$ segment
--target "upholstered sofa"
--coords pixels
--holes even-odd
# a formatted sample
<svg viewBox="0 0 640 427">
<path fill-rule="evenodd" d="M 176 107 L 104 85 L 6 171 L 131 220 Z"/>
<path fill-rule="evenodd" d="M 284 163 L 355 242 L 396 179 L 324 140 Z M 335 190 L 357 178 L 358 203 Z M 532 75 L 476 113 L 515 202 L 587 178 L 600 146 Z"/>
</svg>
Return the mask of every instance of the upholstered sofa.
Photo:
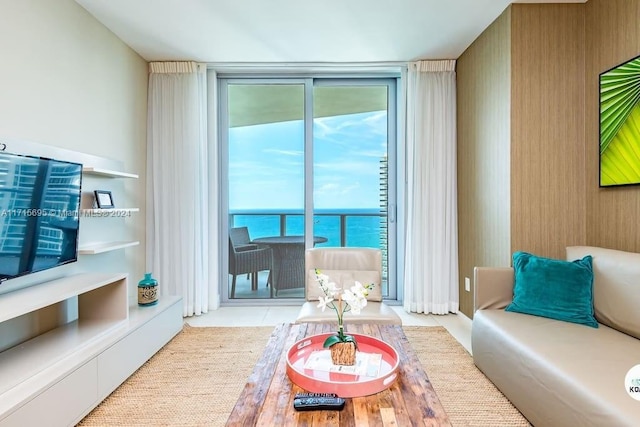
<svg viewBox="0 0 640 427">
<path fill-rule="evenodd" d="M 640 426 L 640 402 L 631 397 L 625 382 L 628 371 L 640 362 L 640 254 L 595 247 L 575 246 L 566 249 L 566 259 L 573 262 L 591 254 L 593 274 L 593 313 L 597 322 L 597 328 L 555 319 L 505 310 L 511 303 L 514 293 L 514 268 L 498 268 L 476 267 L 474 273 L 475 309 L 472 326 L 472 351 L 475 364 L 534 426 Z"/>
</svg>

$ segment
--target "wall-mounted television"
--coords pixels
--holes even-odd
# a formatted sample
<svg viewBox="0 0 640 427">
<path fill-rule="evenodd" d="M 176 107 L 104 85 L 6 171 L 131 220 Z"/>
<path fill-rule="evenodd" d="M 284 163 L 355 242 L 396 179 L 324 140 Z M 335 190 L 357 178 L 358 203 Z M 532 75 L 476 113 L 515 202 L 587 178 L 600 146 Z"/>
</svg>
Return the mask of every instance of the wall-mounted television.
<svg viewBox="0 0 640 427">
<path fill-rule="evenodd" d="M 17 277 L 77 261 L 80 199 L 81 195 L 82 165 L 77 163 L 41 157 L 21 155 L 0 151 L 0 282 Z"/>
<path fill-rule="evenodd" d="M 600 187 L 640 184 L 640 55 L 599 75 L 600 105 Z"/>
</svg>

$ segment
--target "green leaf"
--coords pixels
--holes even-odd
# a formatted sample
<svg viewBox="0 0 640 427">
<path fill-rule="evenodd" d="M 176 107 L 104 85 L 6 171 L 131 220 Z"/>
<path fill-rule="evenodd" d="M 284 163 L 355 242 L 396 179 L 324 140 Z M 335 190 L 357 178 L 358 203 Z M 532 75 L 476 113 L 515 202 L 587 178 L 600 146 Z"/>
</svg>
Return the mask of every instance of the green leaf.
<svg viewBox="0 0 640 427">
<path fill-rule="evenodd" d="M 617 132 L 611 140 L 605 152 L 601 153 L 601 162 L 600 177 L 601 185 L 616 185 L 634 183 L 640 183 L 640 105 L 636 105 L 622 124 Z"/>
<path fill-rule="evenodd" d="M 357 343 L 354 337 L 350 335 L 345 335 L 343 341 L 344 342 L 350 342 L 354 343 L 356 348 L 357 348 Z"/>
<path fill-rule="evenodd" d="M 355 342 L 355 338 L 353 336 L 349 335 L 345 335 L 343 339 L 343 342 Z"/>
<path fill-rule="evenodd" d="M 604 154 L 628 118 L 640 99 L 640 58 L 636 58 L 630 61 L 602 74 L 600 80 L 600 153 Z"/>
<path fill-rule="evenodd" d="M 337 335 L 332 335 L 328 337 L 327 338 L 323 345 L 324 348 L 328 348 L 337 343 L 342 342 L 339 336 Z"/>
<path fill-rule="evenodd" d="M 343 335 L 337 334 L 339 335 L 332 335 L 326 338 L 326 339 L 323 345 L 324 348 L 328 348 L 338 343 L 350 343 L 348 342 L 354 343 L 356 348 L 357 348 L 357 343 L 355 339 L 352 335 Z"/>
</svg>

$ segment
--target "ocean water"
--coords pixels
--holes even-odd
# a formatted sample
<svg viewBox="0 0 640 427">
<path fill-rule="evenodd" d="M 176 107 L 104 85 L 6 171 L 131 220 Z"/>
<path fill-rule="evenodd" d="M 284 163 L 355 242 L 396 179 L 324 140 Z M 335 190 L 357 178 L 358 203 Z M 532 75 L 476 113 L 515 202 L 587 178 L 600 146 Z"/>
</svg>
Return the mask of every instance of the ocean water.
<svg viewBox="0 0 640 427">
<path fill-rule="evenodd" d="M 344 246 L 353 247 L 365 247 L 382 248 L 386 230 L 384 226 L 386 219 L 386 213 L 383 217 L 378 209 L 333 209 L 331 210 L 316 210 L 314 217 L 314 235 L 328 238 L 327 242 L 315 245 L 316 247 L 327 246 L 343 246 L 341 240 L 341 219 L 344 220 L 344 226 L 346 232 Z M 247 226 L 252 240 L 256 238 L 281 235 L 281 221 L 284 221 L 285 235 L 302 235 L 304 231 L 304 218 L 301 212 L 291 211 L 243 211 L 230 213 L 233 219 L 232 227 Z"/>
</svg>

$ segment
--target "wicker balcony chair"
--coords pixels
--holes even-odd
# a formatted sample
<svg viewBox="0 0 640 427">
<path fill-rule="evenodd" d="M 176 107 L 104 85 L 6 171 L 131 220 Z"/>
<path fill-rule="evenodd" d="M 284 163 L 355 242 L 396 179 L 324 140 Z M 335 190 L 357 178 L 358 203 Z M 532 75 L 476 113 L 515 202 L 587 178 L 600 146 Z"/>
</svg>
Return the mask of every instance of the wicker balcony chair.
<svg viewBox="0 0 640 427">
<path fill-rule="evenodd" d="M 230 298 L 235 298 L 236 279 L 239 274 L 248 274 L 250 277 L 252 290 L 256 290 L 258 285 L 258 272 L 263 271 L 269 271 L 269 275 L 267 281 L 267 285 L 269 285 L 273 268 L 273 254 L 271 248 L 251 243 L 247 227 L 239 227 L 229 229 L 229 272 L 232 276 L 232 284 Z M 273 297 L 273 286 L 271 286 L 271 297 Z"/>
</svg>

